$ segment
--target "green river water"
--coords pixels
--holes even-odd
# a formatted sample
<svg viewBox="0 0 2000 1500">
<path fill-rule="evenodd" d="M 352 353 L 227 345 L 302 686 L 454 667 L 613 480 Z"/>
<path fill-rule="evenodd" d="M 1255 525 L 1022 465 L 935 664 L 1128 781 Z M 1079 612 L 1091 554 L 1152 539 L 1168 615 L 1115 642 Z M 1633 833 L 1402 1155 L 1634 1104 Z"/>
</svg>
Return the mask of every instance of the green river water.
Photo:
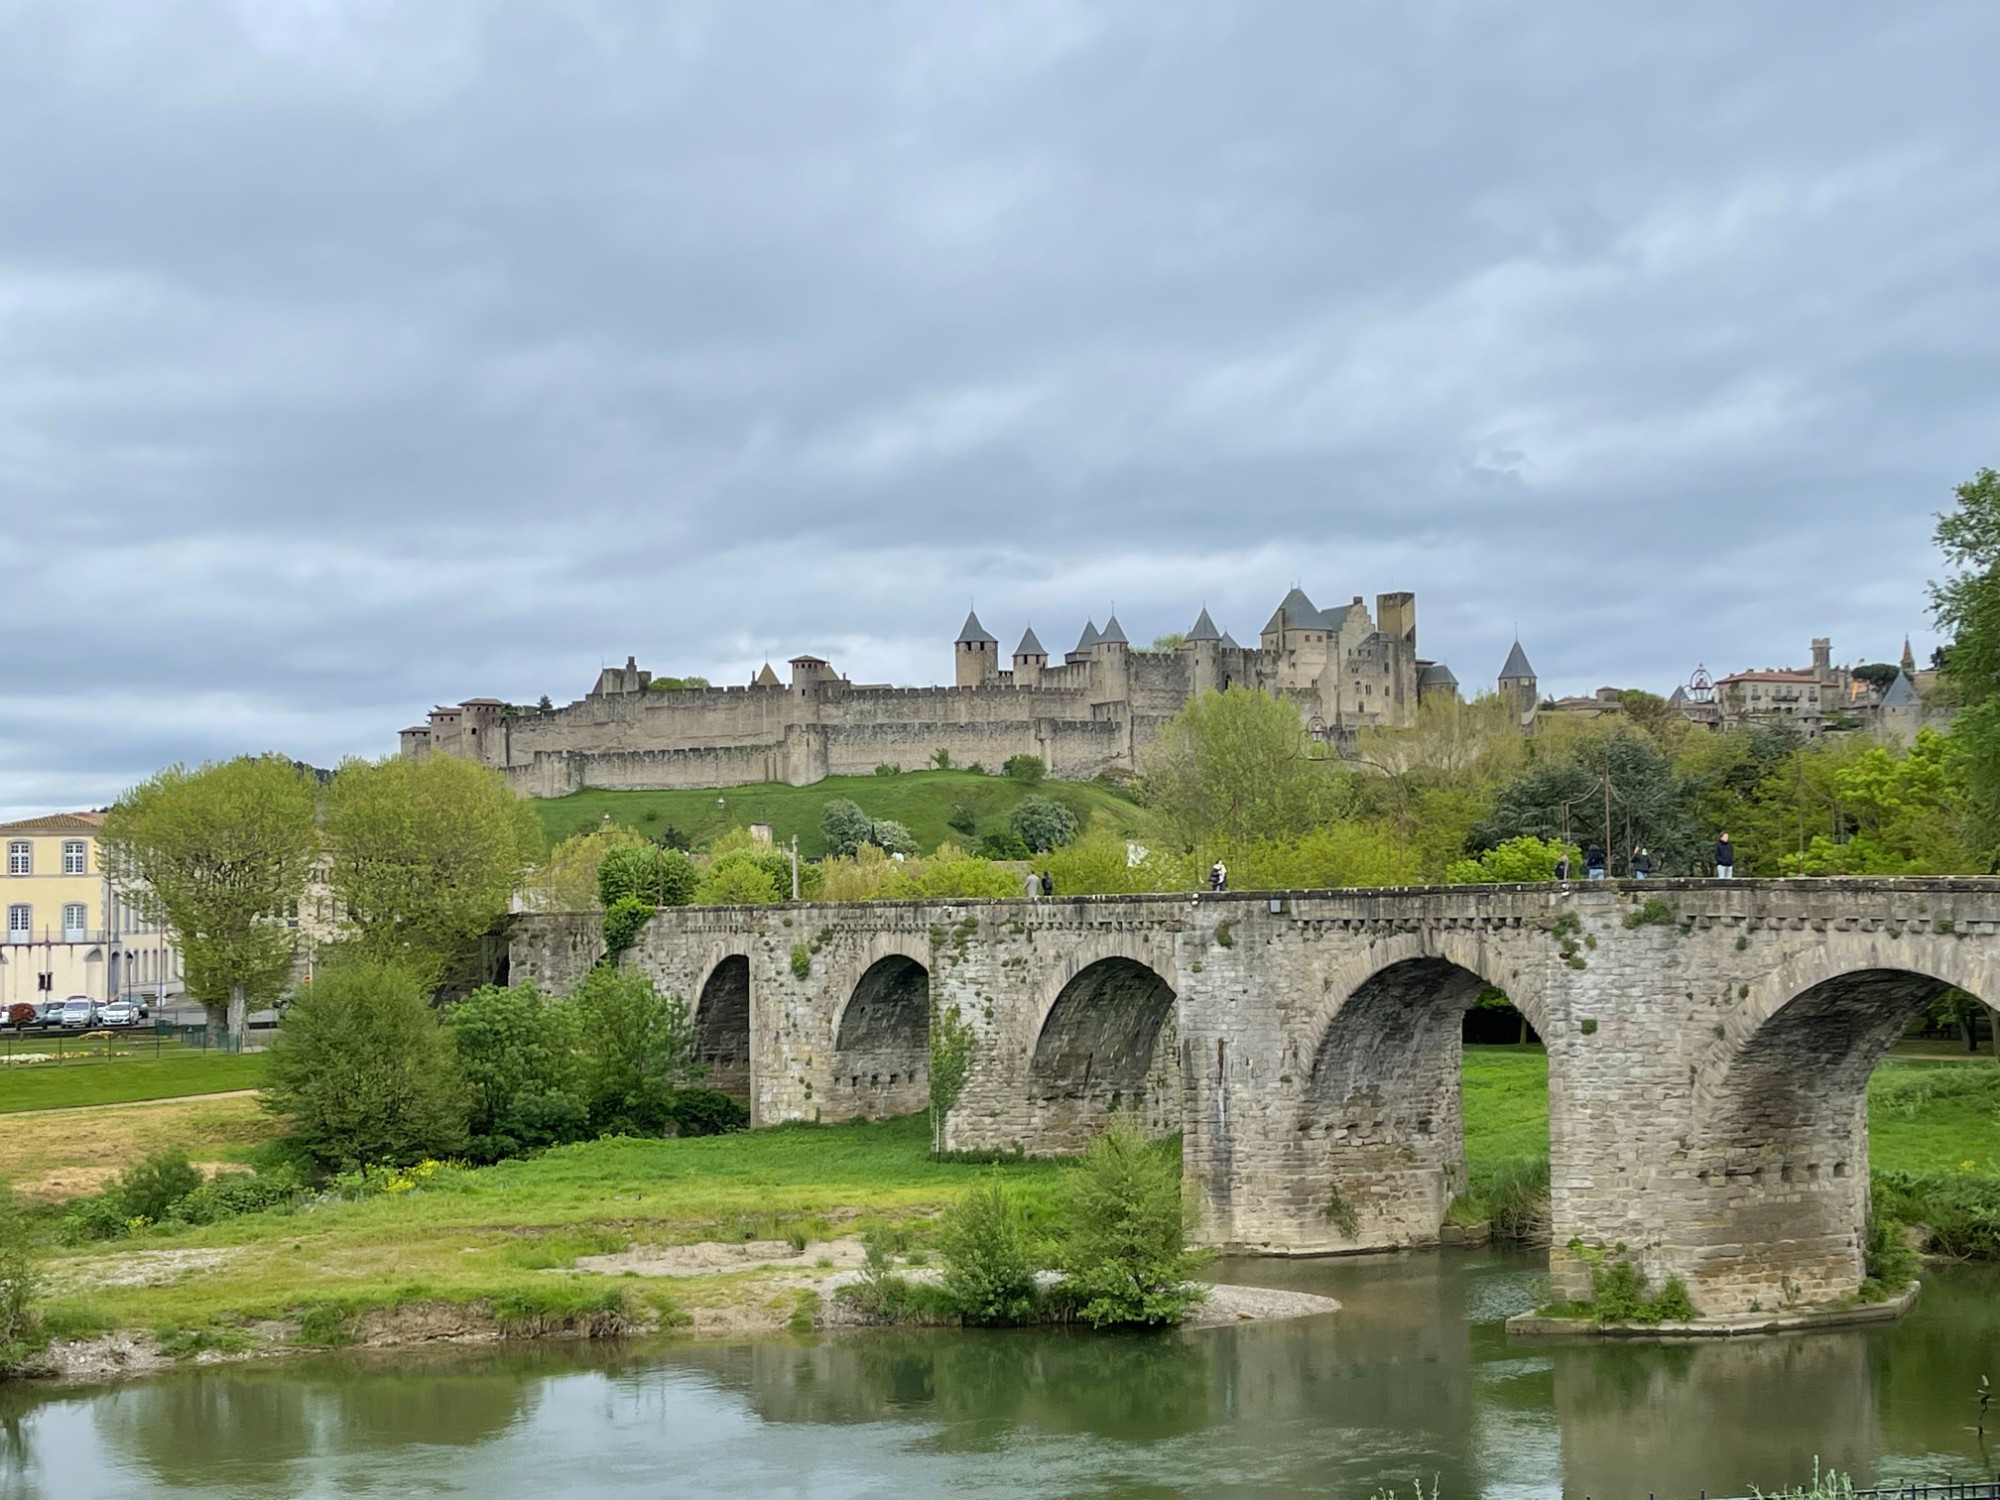
<svg viewBox="0 0 2000 1500">
<path fill-rule="evenodd" d="M 1539 1261 L 1507 1251 L 1473 1251 L 1328 1261 L 1224 1263 L 1217 1279 L 1313 1289 L 1342 1299 L 1341 1313 L 1299 1321 L 1132 1338 L 1073 1332 L 858 1332 L 823 1339 L 445 1348 L 208 1366 L 94 1390 L 0 1387 L 0 1500 L 108 1500 L 112 1497 L 581 1496 L 1075 1496 L 1106 1500 L 1315 1495 L 1354 1497 L 1436 1481 L 1443 1498 L 1743 1494 L 1809 1477 L 1815 1458 L 1872 1482 L 1991 1475 L 1998 1461 L 1972 1429 L 1980 1373 L 2000 1384 L 2000 1271 L 1952 1268 L 1931 1275 L 1918 1310 L 1896 1327 L 1724 1342 L 1560 1345 L 1509 1342 L 1500 1320 L 1532 1303 Z"/>
</svg>

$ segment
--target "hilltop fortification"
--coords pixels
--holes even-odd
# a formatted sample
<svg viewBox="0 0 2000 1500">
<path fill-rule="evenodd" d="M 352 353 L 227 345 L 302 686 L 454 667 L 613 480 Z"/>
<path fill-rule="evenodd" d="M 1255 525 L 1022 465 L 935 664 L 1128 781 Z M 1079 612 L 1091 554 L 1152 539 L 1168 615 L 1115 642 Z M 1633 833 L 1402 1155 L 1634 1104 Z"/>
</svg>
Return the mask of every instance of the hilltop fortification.
<svg viewBox="0 0 2000 1500">
<path fill-rule="evenodd" d="M 955 766 L 979 762 L 995 770 L 1011 756 L 1034 755 L 1056 777 L 1083 780 L 1107 770 L 1136 770 L 1158 727 L 1201 691 L 1243 684 L 1293 699 L 1315 735 L 1339 739 L 1366 725 L 1403 726 L 1413 722 L 1420 696 L 1458 691 L 1450 670 L 1417 657 L 1415 594 L 1379 594 L 1372 617 L 1362 598 L 1324 611 L 1295 587 L 1278 606 L 1252 648 L 1217 629 L 1206 608 L 1173 649 L 1134 649 L 1114 614 L 1102 631 L 1089 622 L 1073 650 L 1053 659 L 1030 627 L 1004 666 L 997 639 L 970 613 L 954 644 L 953 686 L 905 688 L 854 684 L 816 655 L 793 657 L 787 683 L 766 665 L 747 686 L 661 689 L 635 659 L 602 671 L 588 695 L 563 707 L 526 708 L 482 697 L 432 709 L 426 724 L 401 731 L 402 755 L 463 755 L 500 769 L 526 795 L 555 798 L 577 790 L 721 787 L 771 780 L 805 786 L 830 775 L 867 774 L 882 765 L 918 770 L 944 749 Z"/>
</svg>

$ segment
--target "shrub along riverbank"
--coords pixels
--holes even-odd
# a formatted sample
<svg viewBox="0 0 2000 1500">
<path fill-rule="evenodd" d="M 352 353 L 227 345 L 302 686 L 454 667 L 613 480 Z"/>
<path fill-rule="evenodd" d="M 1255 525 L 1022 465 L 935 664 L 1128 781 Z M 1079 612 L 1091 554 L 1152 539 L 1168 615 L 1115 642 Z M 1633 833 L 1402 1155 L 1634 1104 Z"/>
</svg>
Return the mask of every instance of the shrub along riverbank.
<svg viewBox="0 0 2000 1500">
<path fill-rule="evenodd" d="M 19 1345 L 96 1328 L 150 1330 L 171 1352 L 288 1342 L 306 1346 L 438 1331 L 444 1308 L 468 1330 L 604 1332 L 692 1323 L 699 1332 L 782 1329 L 798 1309 L 802 1285 L 860 1260 L 860 1240 L 942 1255 L 945 1211 L 975 1190 L 1001 1184 L 1022 1251 L 993 1263 L 1068 1268 L 1059 1246 L 1069 1165 L 1025 1160 L 983 1165 L 932 1159 L 926 1120 L 787 1127 L 703 1138 L 609 1138 L 562 1145 L 487 1167 L 441 1165 L 309 1175 L 272 1144 L 278 1125 L 267 1118 L 256 1146 L 245 1100 L 233 1100 L 228 1141 L 183 1140 L 195 1161 L 247 1160 L 259 1170 L 220 1177 L 158 1160 L 103 1195 L 0 1213 L 13 1252 L 0 1246 L 0 1310 L 13 1305 L 7 1287 L 26 1285 L 11 1335 Z M 1900 1217 L 1923 1223 L 1941 1254 L 1992 1254 L 2000 1217 L 2000 1072 L 1990 1064 L 1928 1065 L 1890 1060 L 1871 1086 L 1871 1148 L 1878 1171 L 1878 1201 Z M 1469 1168 L 1481 1217 L 1512 1200 L 1529 1220 L 1546 1179 L 1546 1068 L 1537 1048 L 1467 1048 L 1464 1076 Z M 625 1277 L 592 1272 L 591 1256 L 686 1257 L 685 1274 Z M 150 1126 L 116 1139 L 87 1130 L 113 1165 L 138 1166 L 160 1134 Z M 988 1286 L 991 1316 L 1007 1314 L 1019 1276 L 988 1271 L 967 1277 L 962 1296 Z M 115 1221 L 115 1241 L 60 1244 L 65 1221 Z M 75 1113 L 126 1121 L 153 1106 Z M 722 1248 L 766 1247 L 732 1260 Z"/>
</svg>

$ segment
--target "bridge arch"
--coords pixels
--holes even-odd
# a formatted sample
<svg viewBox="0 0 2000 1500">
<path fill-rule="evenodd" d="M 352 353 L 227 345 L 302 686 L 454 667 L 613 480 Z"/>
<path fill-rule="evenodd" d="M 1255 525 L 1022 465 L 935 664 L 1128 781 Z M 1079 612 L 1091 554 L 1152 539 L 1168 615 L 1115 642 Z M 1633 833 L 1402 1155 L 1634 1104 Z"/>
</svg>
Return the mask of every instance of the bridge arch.
<svg viewBox="0 0 2000 1500">
<path fill-rule="evenodd" d="M 896 945 L 877 942 L 865 956 L 866 963 L 842 1005 L 836 1022 L 830 1096 L 835 1111 L 828 1118 L 865 1116 L 883 1118 L 918 1112 L 929 1103 L 930 973 L 925 962 Z"/>
<path fill-rule="evenodd" d="M 706 1085 L 729 1095 L 748 1106 L 752 1103 L 751 967 L 746 952 L 725 952 L 712 956 L 704 968 L 691 1019 L 695 1036 L 696 1060 L 708 1067 Z"/>
<path fill-rule="evenodd" d="M 1818 1303 L 1854 1295 L 1866 1275 L 1865 1236 L 1870 1207 L 1867 1087 L 1877 1065 L 1924 1009 L 1953 987 L 1994 1004 L 1992 965 L 1956 945 L 1929 941 L 1880 945 L 1845 955 L 1824 946 L 1781 965 L 1719 1028 L 1722 1065 L 1709 1068 L 1697 1096 L 1700 1127 L 1689 1189 L 1695 1197 L 1682 1244 L 1669 1249 L 1698 1306 L 1710 1314 L 1794 1302 Z"/>
<path fill-rule="evenodd" d="M 1097 944 L 1098 952 L 1073 955 L 1064 978 L 1043 1003 L 1028 1070 L 1029 1109 L 1036 1126 L 1031 1136 L 1043 1154 L 1083 1151 L 1114 1110 L 1134 1112 L 1151 1134 L 1170 1134 L 1182 1128 L 1182 1073 L 1174 987 L 1164 976 L 1172 967 Z"/>
<path fill-rule="evenodd" d="M 1526 983 L 1496 984 L 1488 974 L 1488 957 L 1477 943 L 1442 946 L 1411 936 L 1380 945 L 1366 958 L 1328 976 L 1327 994 L 1298 1033 L 1288 1065 L 1301 1079 L 1284 1177 L 1290 1248 L 1328 1251 L 1436 1242 L 1452 1199 L 1467 1188 L 1461 1079 L 1463 1015 L 1489 986 L 1503 989 L 1541 1035 L 1550 1035 L 1546 1003 L 1532 975 Z"/>
</svg>

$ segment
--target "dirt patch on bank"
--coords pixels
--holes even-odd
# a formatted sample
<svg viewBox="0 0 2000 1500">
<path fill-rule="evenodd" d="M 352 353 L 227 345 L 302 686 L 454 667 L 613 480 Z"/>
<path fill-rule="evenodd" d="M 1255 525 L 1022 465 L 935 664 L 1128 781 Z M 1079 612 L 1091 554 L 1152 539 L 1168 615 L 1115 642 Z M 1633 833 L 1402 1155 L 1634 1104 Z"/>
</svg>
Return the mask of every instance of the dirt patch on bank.
<svg viewBox="0 0 2000 1500">
<path fill-rule="evenodd" d="M 136 1250 L 75 1263 L 60 1269 L 54 1278 L 66 1289 L 81 1290 L 109 1287 L 154 1287 L 174 1284 L 189 1277 L 219 1269 L 241 1252 L 234 1249 L 182 1249 L 174 1250 Z"/>
<path fill-rule="evenodd" d="M 684 1278 L 754 1270 L 828 1271 L 857 1268 L 863 1264 L 866 1250 L 861 1240 L 851 1237 L 809 1244 L 801 1251 L 786 1241 L 701 1242 L 671 1246 L 637 1245 L 621 1253 L 578 1257 L 573 1266 L 575 1270 L 613 1276 L 632 1275 L 657 1278 Z"/>
<path fill-rule="evenodd" d="M 141 1332 L 121 1332 L 73 1340 L 55 1340 L 31 1358 L 20 1372 L 29 1377 L 54 1379 L 69 1382 L 97 1382 L 150 1373 L 172 1367 L 175 1361 L 163 1352 L 152 1335 Z"/>
</svg>

